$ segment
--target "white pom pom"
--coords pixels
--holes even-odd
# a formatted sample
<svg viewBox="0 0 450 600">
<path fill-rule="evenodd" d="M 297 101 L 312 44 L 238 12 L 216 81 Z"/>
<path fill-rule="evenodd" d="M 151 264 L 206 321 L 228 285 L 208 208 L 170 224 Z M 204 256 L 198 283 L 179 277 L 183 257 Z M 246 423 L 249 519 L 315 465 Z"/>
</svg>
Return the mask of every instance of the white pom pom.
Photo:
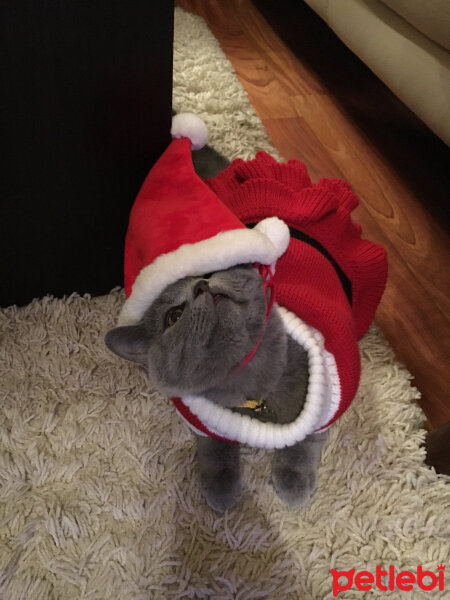
<svg viewBox="0 0 450 600">
<path fill-rule="evenodd" d="M 191 140 L 193 150 L 198 150 L 205 146 L 207 139 L 207 128 L 204 122 L 197 116 L 191 113 L 181 113 L 174 116 L 172 120 L 172 125 L 171 134 L 173 139 L 188 138 Z"/>
<path fill-rule="evenodd" d="M 290 239 L 290 234 L 288 226 L 282 220 L 277 217 L 270 217 L 261 221 L 256 225 L 255 229 L 267 236 L 276 248 L 277 252 L 277 258 L 279 258 L 287 249 Z"/>
</svg>

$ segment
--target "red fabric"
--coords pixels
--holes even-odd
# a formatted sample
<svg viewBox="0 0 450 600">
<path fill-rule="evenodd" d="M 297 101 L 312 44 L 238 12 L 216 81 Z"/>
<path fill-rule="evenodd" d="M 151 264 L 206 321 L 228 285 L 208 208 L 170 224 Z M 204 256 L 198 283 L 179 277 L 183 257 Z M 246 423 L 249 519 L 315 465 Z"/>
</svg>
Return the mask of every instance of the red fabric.
<svg viewBox="0 0 450 600">
<path fill-rule="evenodd" d="M 350 220 L 350 213 L 359 202 L 346 183 L 336 179 L 322 179 L 316 184 L 312 184 L 305 166 L 295 159 L 281 165 L 265 152 L 259 152 L 253 161 L 235 160 L 227 169 L 206 183 L 243 223 L 255 223 L 266 217 L 277 216 L 289 225 L 315 239 L 327 250 L 350 280 L 352 287 L 352 307 L 348 301 L 335 270 L 327 258 L 306 242 L 291 238 L 288 249 L 277 263 L 275 273 L 276 299 L 278 303 L 293 312 L 324 335 L 326 349 L 335 357 L 341 386 L 341 403 L 330 424 L 344 412 L 354 398 L 358 387 L 360 374 L 360 359 L 357 341 L 365 333 L 371 322 L 385 287 L 387 272 L 385 252 L 382 247 L 361 239 L 361 227 Z"/>
<path fill-rule="evenodd" d="M 130 296 L 133 284 L 141 269 L 150 264 L 159 256 L 177 249 L 185 243 L 193 243 L 211 238 L 221 232 L 245 227 L 195 173 L 191 158 L 191 143 L 189 139 L 184 138 L 173 141 L 150 171 L 139 192 L 131 211 L 125 245 L 125 258 L 124 271 L 126 296 Z"/>
<path fill-rule="evenodd" d="M 208 436 L 223 441 L 234 443 L 239 443 L 237 442 L 220 436 L 210 430 L 199 420 L 197 416 L 193 414 L 187 406 L 182 402 L 180 398 L 171 398 L 172 401 L 175 407 L 185 420 L 189 422 L 194 428 Z"/>
</svg>

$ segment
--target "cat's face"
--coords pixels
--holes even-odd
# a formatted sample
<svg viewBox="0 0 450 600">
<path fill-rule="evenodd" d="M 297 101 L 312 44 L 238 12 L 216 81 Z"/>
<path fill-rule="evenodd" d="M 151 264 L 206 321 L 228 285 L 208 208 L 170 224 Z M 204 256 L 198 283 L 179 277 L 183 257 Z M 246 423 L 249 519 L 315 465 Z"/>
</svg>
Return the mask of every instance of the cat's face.
<svg viewBox="0 0 450 600">
<path fill-rule="evenodd" d="M 111 351 L 126 359 L 141 363 L 147 367 L 150 379 L 162 391 L 170 395 L 199 394 L 223 382 L 232 371 L 254 347 L 264 326 L 266 315 L 266 307 L 261 276 L 257 269 L 249 265 L 242 265 L 200 277 L 188 277 L 173 284 L 164 290 L 147 311 L 141 323 L 135 326 L 119 327 L 108 332 L 105 338 L 106 344 Z"/>
</svg>

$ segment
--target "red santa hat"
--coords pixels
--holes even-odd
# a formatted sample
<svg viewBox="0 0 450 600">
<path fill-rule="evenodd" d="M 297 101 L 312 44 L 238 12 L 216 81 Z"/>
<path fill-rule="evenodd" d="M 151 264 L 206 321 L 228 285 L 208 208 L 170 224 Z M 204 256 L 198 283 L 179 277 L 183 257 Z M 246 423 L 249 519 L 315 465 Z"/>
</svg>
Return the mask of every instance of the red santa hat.
<svg viewBox="0 0 450 600">
<path fill-rule="evenodd" d="M 119 325 L 137 324 L 151 304 L 167 286 L 186 276 L 199 276 L 213 271 L 226 269 L 238 264 L 251 263 L 274 266 L 277 259 L 285 252 L 290 240 L 288 227 L 277 217 L 263 219 L 254 229 L 248 229 L 201 179 L 194 171 L 190 150 L 200 149 L 206 142 L 207 134 L 205 125 L 197 116 L 185 113 L 174 116 L 172 127 L 172 142 L 147 175 L 131 210 L 125 244 L 125 290 L 127 298 L 119 317 Z"/>
</svg>

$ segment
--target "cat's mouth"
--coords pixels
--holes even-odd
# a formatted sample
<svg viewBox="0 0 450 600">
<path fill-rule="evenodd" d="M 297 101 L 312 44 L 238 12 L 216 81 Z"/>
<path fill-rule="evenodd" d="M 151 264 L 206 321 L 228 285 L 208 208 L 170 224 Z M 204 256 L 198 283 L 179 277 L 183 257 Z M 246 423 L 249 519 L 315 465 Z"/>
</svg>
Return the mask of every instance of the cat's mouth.
<svg viewBox="0 0 450 600">
<path fill-rule="evenodd" d="M 245 302 L 235 290 L 230 290 L 226 287 L 221 285 L 210 285 L 209 282 L 203 280 L 198 283 L 194 289 L 194 299 L 204 296 L 204 295 L 212 299 L 213 306 L 217 306 L 227 300 L 234 302 L 232 303 L 240 304 Z"/>
<path fill-rule="evenodd" d="M 222 301 L 226 299 L 230 299 L 230 297 L 228 295 L 220 293 L 215 293 L 217 294 L 212 294 L 214 305 L 216 305 L 220 303 Z"/>
</svg>

